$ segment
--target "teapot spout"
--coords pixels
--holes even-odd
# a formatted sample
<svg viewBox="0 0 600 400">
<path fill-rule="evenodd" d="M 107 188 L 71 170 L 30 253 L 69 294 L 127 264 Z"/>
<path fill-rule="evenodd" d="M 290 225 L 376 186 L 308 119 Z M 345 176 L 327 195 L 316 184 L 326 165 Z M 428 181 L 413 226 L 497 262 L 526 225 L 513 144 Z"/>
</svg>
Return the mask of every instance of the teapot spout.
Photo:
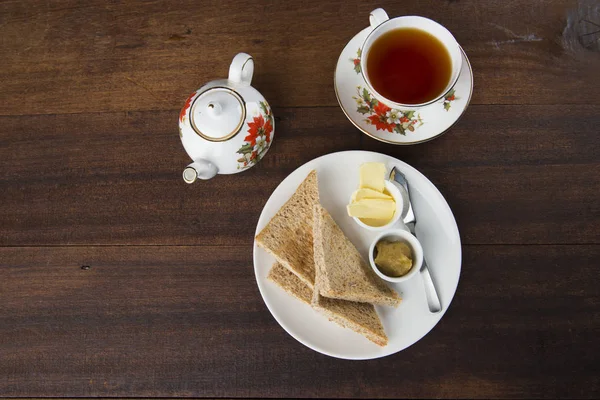
<svg viewBox="0 0 600 400">
<path fill-rule="evenodd" d="M 183 178 L 186 183 L 190 184 L 194 182 L 198 179 L 207 180 L 212 178 L 218 173 L 218 169 L 214 164 L 210 162 L 205 160 L 199 159 L 190 164 L 184 169 L 183 174 Z"/>
</svg>

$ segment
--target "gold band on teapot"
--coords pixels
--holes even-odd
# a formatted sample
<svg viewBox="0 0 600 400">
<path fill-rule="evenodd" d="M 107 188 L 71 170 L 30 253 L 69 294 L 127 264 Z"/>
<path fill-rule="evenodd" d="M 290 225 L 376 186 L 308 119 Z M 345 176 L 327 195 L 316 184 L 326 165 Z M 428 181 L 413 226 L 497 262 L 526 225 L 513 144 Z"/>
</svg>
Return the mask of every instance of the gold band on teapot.
<svg viewBox="0 0 600 400">
<path fill-rule="evenodd" d="M 204 139 L 213 142 L 224 142 L 236 136 L 244 125 L 246 118 L 246 104 L 242 97 L 236 91 L 224 86 L 216 86 L 210 88 L 199 94 L 191 105 L 189 114 L 190 116 L 190 124 L 195 133 Z M 200 130 L 196 125 L 194 118 L 195 113 L 194 112 L 196 101 L 201 98 L 207 92 L 216 89 L 227 92 L 237 99 L 240 105 L 242 113 L 240 120 L 237 126 L 233 129 L 231 133 L 219 138 L 215 138 L 207 135 Z"/>
</svg>

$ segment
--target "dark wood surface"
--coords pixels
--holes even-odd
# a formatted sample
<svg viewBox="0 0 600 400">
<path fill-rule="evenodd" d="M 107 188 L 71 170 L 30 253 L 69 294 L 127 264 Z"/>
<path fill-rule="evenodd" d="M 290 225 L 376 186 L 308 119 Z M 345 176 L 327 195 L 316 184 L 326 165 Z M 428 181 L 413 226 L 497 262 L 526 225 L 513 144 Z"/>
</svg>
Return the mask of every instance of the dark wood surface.
<svg viewBox="0 0 600 400">
<path fill-rule="evenodd" d="M 600 54 L 572 39 L 591 1 L 330 1 L 296 2 L 257 1 L 207 2 L 4 1 L 0 6 L 0 396 L 13 397 L 466 397 L 535 398 L 600 396 L 600 293 L 598 282 L 600 256 Z M 430 334 L 401 353 L 377 360 L 353 362 L 329 358 L 303 347 L 280 328 L 263 304 L 255 282 L 252 261 L 253 233 L 261 210 L 273 189 L 294 169 L 319 155 L 354 149 L 377 151 L 402 159 L 423 172 L 444 194 L 455 214 L 463 243 L 462 273 L 457 293 L 446 315 Z M 471 105 L 460 122 L 441 138 L 418 146 L 396 147 L 375 141 L 357 131 L 337 106 L 331 76 L 343 44 L 367 24 L 369 11 L 380 5 L 391 15 L 418 14 L 438 20 L 453 32 L 469 57 L 474 70 L 475 90 Z M 255 85 L 273 105 L 277 123 L 276 140 L 262 163 L 247 172 L 187 186 L 181 179 L 181 170 L 189 162 L 177 136 L 177 115 L 187 95 L 208 80 L 225 77 L 231 57 L 242 50 L 255 56 Z"/>
</svg>

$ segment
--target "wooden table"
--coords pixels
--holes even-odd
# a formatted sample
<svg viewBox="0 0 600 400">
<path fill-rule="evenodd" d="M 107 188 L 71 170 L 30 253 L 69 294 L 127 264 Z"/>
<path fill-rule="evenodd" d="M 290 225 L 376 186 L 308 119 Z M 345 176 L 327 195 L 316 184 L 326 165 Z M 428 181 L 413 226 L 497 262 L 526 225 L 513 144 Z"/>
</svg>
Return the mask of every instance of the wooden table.
<svg viewBox="0 0 600 400">
<path fill-rule="evenodd" d="M 594 35 L 580 36 L 600 21 L 598 14 L 580 20 L 590 1 L 561 0 L 543 1 L 302 1 L 177 2 L 33 1 L 0 2 L 0 396 L 240 397 L 600 397 L 600 294 L 598 278 L 600 259 L 600 59 Z M 252 260 L 253 235 L 258 217 L 270 193 L 294 169 L 317 156 L 354 148 L 390 154 L 418 168 L 440 189 L 453 209 L 461 234 L 464 255 L 460 285 L 448 312 L 428 336 L 401 353 L 378 360 L 352 362 L 326 357 L 301 345 L 281 329 L 265 307 L 255 283 Z M 415 14 L 433 18 L 448 27 L 463 46 L 474 68 L 475 90 L 470 107 L 460 122 L 441 138 L 418 146 L 400 147 L 380 143 L 360 133 L 344 116 L 336 101 L 332 77 L 337 58 L 345 43 L 368 23 L 368 12 L 381 5 L 390 15 Z M 180 173 L 189 160 L 178 140 L 177 115 L 188 94 L 209 80 L 225 77 L 231 57 L 241 50 L 255 56 L 255 85 L 275 108 L 276 140 L 262 163 L 247 172 L 186 186 Z"/>
</svg>

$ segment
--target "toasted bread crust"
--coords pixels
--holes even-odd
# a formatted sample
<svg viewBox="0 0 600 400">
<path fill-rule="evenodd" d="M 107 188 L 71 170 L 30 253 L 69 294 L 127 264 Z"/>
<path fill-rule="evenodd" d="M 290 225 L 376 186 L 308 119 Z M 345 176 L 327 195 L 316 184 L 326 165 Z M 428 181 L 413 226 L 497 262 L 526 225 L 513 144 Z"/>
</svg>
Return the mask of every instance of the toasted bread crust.
<svg viewBox="0 0 600 400">
<path fill-rule="evenodd" d="M 293 273 L 312 289 L 314 285 L 315 273 L 314 266 L 312 224 L 313 212 L 313 206 L 319 203 L 319 196 L 317 175 L 314 169 L 308 175 L 295 192 L 256 237 L 257 244 L 275 257 L 282 265 Z"/>
</svg>

